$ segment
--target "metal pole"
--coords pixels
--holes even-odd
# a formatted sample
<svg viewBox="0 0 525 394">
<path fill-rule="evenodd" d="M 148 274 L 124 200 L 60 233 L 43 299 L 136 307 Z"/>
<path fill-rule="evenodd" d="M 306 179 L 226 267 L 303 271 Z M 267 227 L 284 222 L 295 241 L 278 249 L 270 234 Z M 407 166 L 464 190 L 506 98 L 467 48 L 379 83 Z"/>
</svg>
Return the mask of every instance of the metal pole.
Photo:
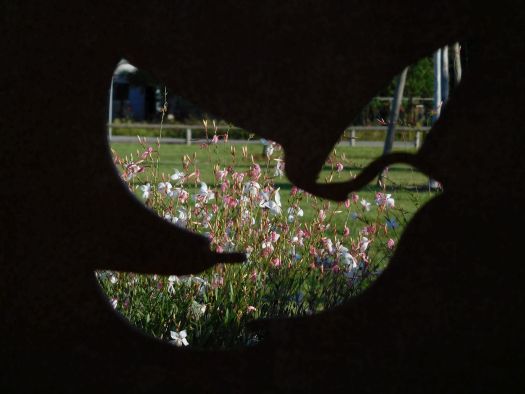
<svg viewBox="0 0 525 394">
<path fill-rule="evenodd" d="M 432 123 L 435 123 L 439 117 L 440 113 L 442 97 L 441 94 L 442 90 L 441 83 L 441 75 L 442 77 L 441 66 L 442 63 L 441 58 L 441 49 L 437 49 L 433 56 L 434 64 L 434 115 L 432 119 Z"/>
<path fill-rule="evenodd" d="M 441 94 L 442 90 L 441 83 L 442 72 L 441 68 L 442 64 L 441 49 L 437 49 L 433 56 L 434 64 L 434 114 L 432 118 L 432 125 L 439 119 L 442 99 Z M 436 180 L 429 178 L 429 188 L 434 189 L 438 188 L 440 186 Z"/>
<path fill-rule="evenodd" d="M 186 145 L 191 145 L 192 134 L 192 130 L 189 128 L 187 128 L 186 131 Z"/>
<path fill-rule="evenodd" d="M 114 74 L 111 79 L 110 91 L 109 96 L 109 105 L 108 122 L 109 138 L 111 141 L 112 135 L 112 128 L 113 108 L 113 92 Z"/>
<path fill-rule="evenodd" d="M 356 133 L 355 129 L 351 129 L 350 144 L 351 147 L 354 147 L 356 144 Z"/>
<path fill-rule="evenodd" d="M 449 95 L 450 78 L 449 65 L 448 46 L 444 46 L 442 50 L 442 99 L 443 103 L 447 102 Z"/>
</svg>

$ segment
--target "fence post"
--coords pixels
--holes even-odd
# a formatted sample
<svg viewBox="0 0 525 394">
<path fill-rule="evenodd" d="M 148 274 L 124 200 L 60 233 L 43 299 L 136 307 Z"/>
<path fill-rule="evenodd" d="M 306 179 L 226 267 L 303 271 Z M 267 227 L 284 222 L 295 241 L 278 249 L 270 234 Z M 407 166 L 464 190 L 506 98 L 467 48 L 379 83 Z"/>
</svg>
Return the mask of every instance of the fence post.
<svg viewBox="0 0 525 394">
<path fill-rule="evenodd" d="M 191 145 L 192 134 L 192 130 L 189 128 L 187 128 L 186 131 L 186 145 Z"/>
<path fill-rule="evenodd" d="M 355 146 L 356 142 L 356 133 L 355 129 L 351 129 L 350 142 L 350 146 L 353 147 Z"/>
<path fill-rule="evenodd" d="M 416 149 L 419 149 L 421 144 L 421 131 L 417 130 L 419 131 L 416 131 L 416 135 L 414 144 Z"/>
</svg>

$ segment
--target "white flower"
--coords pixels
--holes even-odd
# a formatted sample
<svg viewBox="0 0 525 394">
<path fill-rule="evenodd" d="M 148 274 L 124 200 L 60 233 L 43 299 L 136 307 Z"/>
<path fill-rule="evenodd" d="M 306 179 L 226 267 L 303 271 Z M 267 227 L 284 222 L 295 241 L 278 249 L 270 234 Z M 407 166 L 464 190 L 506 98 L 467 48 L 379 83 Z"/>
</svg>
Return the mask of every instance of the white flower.
<svg viewBox="0 0 525 394">
<path fill-rule="evenodd" d="M 371 241 L 369 241 L 367 237 L 362 237 L 360 244 L 360 252 L 363 253 L 366 251 Z"/>
<path fill-rule="evenodd" d="M 376 197 L 375 201 L 378 206 L 384 206 L 387 208 L 393 208 L 395 205 L 395 201 L 391 196 L 391 194 L 376 193 Z"/>
<path fill-rule="evenodd" d="M 332 240 L 328 238 L 324 242 L 324 246 L 328 253 L 331 254 L 334 252 L 333 244 Z"/>
<path fill-rule="evenodd" d="M 205 312 L 207 308 L 207 306 L 203 304 L 198 303 L 197 301 L 193 301 L 192 305 L 191 306 L 191 311 L 193 314 L 197 319 L 201 317 Z"/>
<path fill-rule="evenodd" d="M 201 184 L 199 192 L 196 196 L 195 194 L 195 199 L 202 200 L 206 202 L 215 198 L 215 195 L 213 191 L 209 190 L 207 184 L 203 182 L 201 182 Z"/>
<path fill-rule="evenodd" d="M 169 214 L 165 214 L 164 217 L 166 220 L 171 222 L 178 226 L 182 227 L 186 227 L 187 222 L 189 218 L 189 216 L 187 212 L 184 208 L 180 208 L 179 210 L 178 208 L 178 214 L 177 216 L 173 216 Z"/>
<path fill-rule="evenodd" d="M 391 208 L 395 207 L 395 202 L 394 198 L 391 197 L 391 194 L 387 194 L 385 199 L 387 208 Z"/>
<path fill-rule="evenodd" d="M 209 226 L 210 222 L 213 217 L 213 214 L 211 213 L 207 213 L 209 214 L 204 214 L 202 218 L 202 222 L 201 223 L 204 228 L 209 228 Z"/>
<path fill-rule="evenodd" d="M 117 277 L 115 275 L 111 275 L 110 280 L 111 283 L 114 284 L 118 281 Z"/>
<path fill-rule="evenodd" d="M 142 185 L 140 186 L 140 190 L 141 190 L 143 194 L 142 193 L 142 198 L 144 199 L 148 199 L 151 191 L 151 187 L 150 183 L 146 183 L 148 184 Z"/>
<path fill-rule="evenodd" d="M 167 194 L 171 191 L 172 187 L 172 186 L 170 182 L 160 182 L 158 185 L 158 191 L 161 193 Z"/>
<path fill-rule="evenodd" d="M 265 192 L 261 193 L 262 200 L 259 205 L 261 208 L 265 208 L 269 209 L 272 214 L 275 215 L 279 215 L 281 212 L 281 201 L 279 192 L 279 188 L 275 190 L 274 195 L 274 201 L 270 200 L 269 192 Z"/>
<path fill-rule="evenodd" d="M 274 149 L 273 144 L 272 146 L 271 144 L 266 146 L 266 151 L 265 149 L 266 157 L 269 158 L 270 158 L 274 151 Z"/>
<path fill-rule="evenodd" d="M 370 207 L 372 205 L 367 201 L 365 199 L 361 199 L 361 202 L 360 202 L 362 206 L 366 211 L 370 211 Z"/>
<path fill-rule="evenodd" d="M 246 182 L 243 188 L 243 194 L 246 194 L 252 199 L 256 198 L 259 193 L 260 188 L 261 188 L 260 184 L 255 181 Z"/>
<path fill-rule="evenodd" d="M 174 174 L 172 174 L 170 178 L 174 181 L 177 182 L 179 182 L 184 179 L 185 175 L 184 173 L 179 171 L 178 169 L 174 169 Z"/>
<path fill-rule="evenodd" d="M 273 159 L 277 161 L 276 168 L 275 166 L 274 176 L 277 177 L 282 177 L 284 174 L 284 161 L 280 159 Z"/>
<path fill-rule="evenodd" d="M 170 275 L 168 278 L 168 291 L 169 293 L 173 293 L 174 291 L 174 284 L 176 284 L 180 283 L 180 279 L 175 275 Z"/>
<path fill-rule="evenodd" d="M 187 346 L 190 344 L 189 343 L 186 338 L 187 334 L 186 330 L 183 330 L 179 332 L 174 331 L 170 331 L 170 335 L 172 339 L 170 342 L 172 344 L 179 347 L 183 346 Z"/>
<path fill-rule="evenodd" d="M 287 209 L 288 217 L 288 222 L 292 222 L 294 221 L 296 216 L 299 217 L 303 217 L 304 215 L 304 211 L 299 207 L 291 207 Z"/>
<path fill-rule="evenodd" d="M 118 304 L 118 300 L 116 298 L 112 298 L 111 300 L 111 304 L 114 309 L 116 309 Z"/>
<path fill-rule="evenodd" d="M 357 279 L 358 278 L 360 269 L 358 264 L 354 261 L 356 260 L 352 260 L 352 263 L 348 265 L 347 270 L 345 273 L 345 276 L 349 279 L 353 281 Z"/>
<path fill-rule="evenodd" d="M 254 217 L 251 215 L 251 211 L 248 209 L 244 209 L 241 214 L 241 219 L 243 223 L 251 223 L 251 225 L 255 225 L 256 221 Z"/>
<path fill-rule="evenodd" d="M 346 252 L 341 254 L 341 261 L 351 269 L 357 269 L 358 267 L 357 261 L 356 260 L 350 253 Z"/>
<path fill-rule="evenodd" d="M 182 188 L 177 187 L 167 192 L 167 195 L 172 198 L 178 198 L 183 190 Z"/>
<path fill-rule="evenodd" d="M 274 251 L 274 247 L 271 241 L 262 242 L 262 246 L 261 244 L 262 250 L 268 249 L 271 253 L 272 252 Z"/>
</svg>

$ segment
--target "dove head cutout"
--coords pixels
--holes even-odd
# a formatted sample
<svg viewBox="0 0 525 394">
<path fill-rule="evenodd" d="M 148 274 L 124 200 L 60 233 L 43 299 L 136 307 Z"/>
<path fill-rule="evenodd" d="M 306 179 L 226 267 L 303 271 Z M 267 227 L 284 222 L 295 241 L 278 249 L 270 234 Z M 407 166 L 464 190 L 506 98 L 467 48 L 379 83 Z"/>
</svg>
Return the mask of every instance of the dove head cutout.
<svg viewBox="0 0 525 394">
<path fill-rule="evenodd" d="M 473 1 L 409 2 L 352 1 L 260 2 L 253 4 L 235 1 L 211 2 L 178 0 L 73 4 L 64 1 L 36 4 L 4 1 L 0 15 L 1 50 L 6 68 L 2 74 L 0 123 L 6 143 L 0 158 L 2 179 L 10 184 L 2 189 L 0 272 L 3 354 L 0 383 L 15 390 L 89 391 L 108 387 L 135 392 L 150 392 L 173 386 L 185 392 L 242 392 L 343 391 L 394 392 L 486 389 L 514 381 L 523 351 L 522 324 L 517 319 L 524 306 L 523 268 L 512 256 L 519 244 L 517 234 L 505 226 L 505 216 L 520 221 L 524 162 L 520 94 L 525 88 L 518 59 L 523 58 L 523 11 L 510 2 L 479 4 Z M 206 238 L 175 228 L 145 209 L 122 185 L 109 155 L 105 125 L 107 97 L 113 66 L 123 57 L 163 81 L 167 86 L 205 110 L 284 146 L 287 173 L 292 182 L 313 194 L 338 200 L 367 183 L 383 166 L 399 161 L 408 162 L 444 184 L 445 193 L 425 206 L 410 223 L 388 268 L 374 286 L 347 304 L 317 316 L 259 323 L 267 338 L 260 347 L 222 352 L 200 352 L 176 349 L 136 332 L 105 303 L 92 271 L 101 269 L 163 274 L 197 273 L 219 262 L 242 261 L 242 254 L 212 254 Z M 335 185 L 318 184 L 315 177 L 343 130 L 376 92 L 409 64 L 447 44 L 466 40 L 473 42 L 468 72 L 417 156 L 395 154 L 379 158 L 355 180 Z M 498 160 L 486 160 L 491 151 Z"/>
</svg>

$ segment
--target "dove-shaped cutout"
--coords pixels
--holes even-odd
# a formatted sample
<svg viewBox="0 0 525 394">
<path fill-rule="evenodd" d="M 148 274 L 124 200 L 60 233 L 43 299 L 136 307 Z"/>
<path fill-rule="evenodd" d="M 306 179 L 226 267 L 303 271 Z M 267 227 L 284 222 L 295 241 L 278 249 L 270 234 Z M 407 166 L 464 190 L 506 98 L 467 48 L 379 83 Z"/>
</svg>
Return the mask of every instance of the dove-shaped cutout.
<svg viewBox="0 0 525 394">
<path fill-rule="evenodd" d="M 7 53 L 1 126 L 6 133 L 0 168 L 11 183 L 2 190 L 2 289 L 1 311 L 6 317 L 0 332 L 7 361 L 2 370 L 2 385 L 15 391 L 37 392 L 45 386 L 62 391 L 114 386 L 131 391 L 162 391 L 169 383 L 187 392 L 209 392 L 210 386 L 237 392 L 340 391 L 346 387 L 365 392 L 414 391 L 414 386 L 429 391 L 515 391 L 520 382 L 523 327 L 518 314 L 523 298 L 523 265 L 519 259 L 519 232 L 486 230 L 509 228 L 506 218 L 522 218 L 523 161 L 521 125 L 523 78 L 518 59 L 523 58 L 523 9 L 506 3 L 464 1 L 388 2 L 350 0 L 343 2 L 182 2 L 90 4 L 88 12 L 82 4 L 59 2 L 55 7 L 31 2 L 7 2 L 2 27 L 2 53 Z M 156 343 L 130 330 L 92 299 L 91 271 L 98 266 L 153 272 L 190 271 L 206 265 L 209 246 L 148 212 L 121 186 L 106 149 L 105 113 L 110 68 L 103 66 L 108 57 L 122 57 L 155 73 L 185 96 L 238 125 L 287 147 L 290 156 L 316 156 L 316 143 L 334 139 L 378 89 L 407 65 L 445 44 L 470 38 L 475 49 L 469 56 L 471 73 L 428 137 L 417 159 L 421 168 L 445 184 L 444 196 L 426 205 L 413 221 L 395 253 L 395 269 L 388 270 L 377 285 L 349 305 L 326 314 L 272 324 L 273 339 L 254 351 L 194 352 Z M 304 186 L 312 185 L 328 151 L 321 146 L 321 158 L 304 167 Z M 68 188 L 50 187 L 50 181 Z M 295 178 L 303 178 L 295 168 Z"/>
<path fill-rule="evenodd" d="M 278 143 L 261 138 L 248 146 L 249 141 L 235 140 L 235 134 L 227 141 L 216 120 L 204 120 L 199 124 L 192 124 L 194 131 L 219 136 L 216 143 L 210 137 L 188 146 L 169 145 L 170 123 L 160 125 L 155 132 L 162 130 L 164 138 L 152 144 L 150 137 L 141 136 L 135 144 L 113 144 L 114 161 L 119 165 L 123 181 L 150 209 L 177 227 L 205 235 L 211 242 L 212 249 L 222 253 L 236 251 L 245 253 L 249 256 L 248 264 L 231 267 L 220 267 L 191 276 L 138 276 L 133 274 L 100 272 L 99 279 L 112 305 L 135 325 L 146 332 L 182 346 L 182 340 L 177 333 L 183 328 L 193 349 L 206 343 L 208 347 L 248 345 L 254 338 L 242 341 L 235 330 L 224 331 L 218 339 L 211 334 L 220 328 L 202 321 L 206 311 L 211 320 L 222 313 L 222 308 L 235 315 L 250 312 L 250 318 L 268 318 L 317 313 L 347 301 L 365 288 L 365 279 L 374 280 L 386 267 L 368 263 L 376 260 L 379 248 L 393 250 L 400 232 L 395 221 L 395 201 L 392 195 L 362 190 L 363 194 L 346 201 L 344 210 L 323 200 L 311 200 L 270 167 L 275 160 L 275 169 L 287 167 Z M 346 142 L 338 145 L 324 168 L 338 179 L 346 173 L 355 149 Z M 286 282 L 284 272 L 280 289 L 270 283 L 265 284 L 260 280 L 281 267 L 286 267 L 293 280 Z M 247 285 L 251 285 L 250 298 L 244 297 L 248 305 L 228 305 L 228 300 L 239 296 Z M 330 294 L 335 302 L 311 296 L 313 276 L 320 294 Z M 191 296 L 188 285 L 199 283 L 199 297 L 191 303 L 186 302 Z M 261 302 L 273 298 L 273 305 L 288 305 L 280 312 L 274 308 L 269 311 Z M 154 328 L 164 323 L 168 311 L 171 335 Z M 377 233 L 377 228 L 385 228 L 392 230 L 390 239 Z M 165 293 L 154 309 L 149 300 Z M 175 105 L 165 107 L 168 115 L 179 111 Z M 137 286 L 141 288 L 141 297 L 130 295 Z M 190 327 L 195 324 L 202 324 L 198 334 Z M 363 227 L 358 224 L 373 219 L 377 221 Z M 412 213 L 416 208 L 404 206 L 406 212 Z M 185 327 L 180 327 L 175 322 L 186 320 Z M 332 272 L 323 277 L 318 274 L 325 271 Z M 167 91 L 167 102 L 174 102 Z M 284 230 L 290 226 L 296 229 L 292 232 Z M 433 66 L 426 61 L 427 72 Z M 196 107 L 194 112 L 205 112 Z M 390 172 L 396 177 L 396 168 Z"/>
</svg>

